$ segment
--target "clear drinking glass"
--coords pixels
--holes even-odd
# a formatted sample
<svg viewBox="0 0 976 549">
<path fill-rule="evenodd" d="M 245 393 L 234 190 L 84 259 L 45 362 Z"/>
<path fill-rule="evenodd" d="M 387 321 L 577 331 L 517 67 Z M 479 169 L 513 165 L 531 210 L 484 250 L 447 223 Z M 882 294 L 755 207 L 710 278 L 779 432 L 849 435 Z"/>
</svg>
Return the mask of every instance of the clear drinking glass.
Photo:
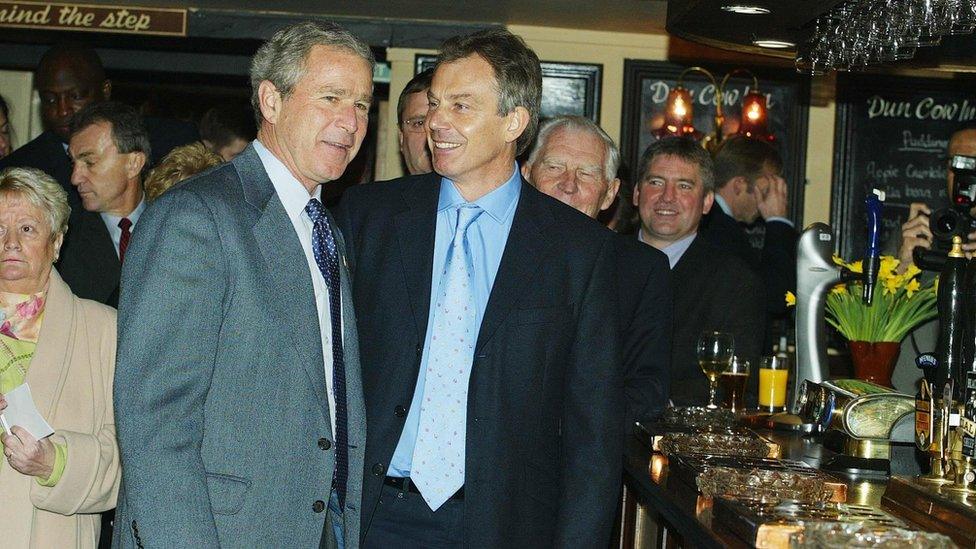
<svg viewBox="0 0 976 549">
<path fill-rule="evenodd" d="M 709 381 L 709 399 L 706 407 L 710 409 L 718 408 L 715 402 L 716 392 L 719 377 L 731 364 L 734 354 L 734 340 L 731 334 L 721 332 L 707 331 L 702 333 L 698 340 L 697 349 L 697 357 L 701 368 Z"/>
<path fill-rule="evenodd" d="M 750 362 L 735 355 L 727 370 L 721 373 L 720 384 L 723 394 L 723 407 L 729 409 L 734 413 L 740 413 L 744 408 L 744 395 L 747 383 L 750 373 Z"/>
</svg>

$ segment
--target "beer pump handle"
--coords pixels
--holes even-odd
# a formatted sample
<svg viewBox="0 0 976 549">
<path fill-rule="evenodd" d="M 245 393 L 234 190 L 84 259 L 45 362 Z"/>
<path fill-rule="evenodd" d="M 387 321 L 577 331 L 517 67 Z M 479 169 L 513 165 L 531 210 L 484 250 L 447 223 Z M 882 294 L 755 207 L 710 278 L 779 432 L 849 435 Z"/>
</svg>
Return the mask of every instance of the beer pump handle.
<svg viewBox="0 0 976 549">
<path fill-rule="evenodd" d="M 867 246 L 863 262 L 863 273 L 864 277 L 862 299 L 864 303 L 870 306 L 873 300 L 873 294 L 877 281 L 880 264 L 880 239 L 881 217 L 885 193 L 874 188 L 865 201 L 868 221 L 867 226 Z"/>
</svg>

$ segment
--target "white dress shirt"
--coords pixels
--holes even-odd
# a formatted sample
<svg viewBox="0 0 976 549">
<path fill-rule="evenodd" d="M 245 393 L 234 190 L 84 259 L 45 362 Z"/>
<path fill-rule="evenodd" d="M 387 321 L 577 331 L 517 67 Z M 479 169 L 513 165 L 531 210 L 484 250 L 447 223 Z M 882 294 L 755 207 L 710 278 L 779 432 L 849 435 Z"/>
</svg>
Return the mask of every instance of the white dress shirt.
<svg viewBox="0 0 976 549">
<path fill-rule="evenodd" d="M 101 212 L 100 216 L 108 231 L 113 243 L 117 257 L 119 254 L 119 248 L 122 230 L 119 226 L 119 223 L 123 217 Z M 146 207 L 145 195 L 143 193 L 143 198 L 134 210 L 126 216 L 131 221 L 130 233 L 134 232 L 137 223 L 139 218 Z"/>
<path fill-rule="evenodd" d="M 291 173 L 285 165 L 256 139 L 253 144 L 283 206 L 295 230 L 306 258 L 311 277 L 320 332 L 324 363 L 326 387 L 332 431 L 335 435 L 335 396 L 333 390 L 333 353 L 331 339 L 332 335 L 329 295 L 325 280 L 314 258 L 312 241 L 313 223 L 305 211 L 306 206 L 311 198 L 320 199 L 321 187 L 317 187 L 311 196 L 307 190 Z"/>
</svg>

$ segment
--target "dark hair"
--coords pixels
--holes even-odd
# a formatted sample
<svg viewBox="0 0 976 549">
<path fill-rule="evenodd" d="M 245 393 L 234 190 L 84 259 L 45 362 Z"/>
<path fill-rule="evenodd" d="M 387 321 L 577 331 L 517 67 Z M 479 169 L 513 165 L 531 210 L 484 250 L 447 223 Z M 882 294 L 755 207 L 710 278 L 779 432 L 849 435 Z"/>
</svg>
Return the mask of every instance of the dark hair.
<svg viewBox="0 0 976 549">
<path fill-rule="evenodd" d="M 202 117 L 199 126 L 199 131 L 201 138 L 211 143 L 214 148 L 218 150 L 230 144 L 237 138 L 248 142 L 254 139 L 256 133 L 256 129 L 253 116 L 250 109 L 236 108 L 229 106 L 219 106 L 207 110 Z"/>
<path fill-rule="evenodd" d="M 3 116 L 9 120 L 9 107 L 5 99 L 0 95 L 0 112 L 2 112 Z"/>
<path fill-rule="evenodd" d="M 434 70 L 434 68 L 428 68 L 415 75 L 406 85 L 399 95 L 397 106 L 398 119 L 398 126 L 402 126 L 403 122 L 403 114 L 407 96 L 416 93 L 426 92 L 430 87 Z"/>
<path fill-rule="evenodd" d="M 105 121 L 111 125 L 113 141 L 120 153 L 143 152 L 146 157 L 146 167 L 148 167 L 151 151 L 148 133 L 139 114 L 133 107 L 114 101 L 106 101 L 90 104 L 75 114 L 72 118 L 70 135 L 73 136 L 91 125 Z"/>
<path fill-rule="evenodd" d="M 503 117 L 520 105 L 529 111 L 530 119 L 525 131 L 517 138 L 516 155 L 520 155 L 527 150 L 534 140 L 539 121 L 539 116 L 541 105 L 542 81 L 541 69 L 538 57 L 525 43 L 523 39 L 502 28 L 490 28 L 467 35 L 452 37 L 443 43 L 437 64 L 453 62 L 475 54 L 479 55 L 492 67 L 498 88 L 498 114 Z"/>
<path fill-rule="evenodd" d="M 35 70 L 35 75 L 41 75 L 48 71 L 50 67 L 58 61 L 64 59 L 70 60 L 72 67 L 82 73 L 91 77 L 93 84 L 101 84 L 106 78 L 105 71 L 101 60 L 97 53 L 91 46 L 77 42 L 62 42 L 54 45 L 43 54 Z"/>
<path fill-rule="evenodd" d="M 695 140 L 685 137 L 666 137 L 650 144 L 643 152 L 638 162 L 638 168 L 634 178 L 635 186 L 646 178 L 648 168 L 656 157 L 663 156 L 673 156 L 698 165 L 703 187 L 706 192 L 714 191 L 714 172 L 712 159 L 706 150 Z"/>
<path fill-rule="evenodd" d="M 755 181 L 763 172 L 764 167 L 768 164 L 776 171 L 782 170 L 782 158 L 775 148 L 767 142 L 742 136 L 735 136 L 728 139 L 721 144 L 716 153 L 714 159 L 715 187 L 721 190 L 731 179 L 742 176 L 746 179 L 750 188 L 754 186 Z"/>
</svg>

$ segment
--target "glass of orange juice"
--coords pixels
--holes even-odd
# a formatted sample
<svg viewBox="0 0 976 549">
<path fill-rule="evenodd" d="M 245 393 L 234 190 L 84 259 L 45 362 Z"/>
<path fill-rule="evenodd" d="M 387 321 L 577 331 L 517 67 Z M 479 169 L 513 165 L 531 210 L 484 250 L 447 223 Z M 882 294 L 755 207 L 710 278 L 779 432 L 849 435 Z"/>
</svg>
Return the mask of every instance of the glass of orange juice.
<svg viewBox="0 0 976 549">
<path fill-rule="evenodd" d="M 771 413 L 785 411 L 787 395 L 787 385 L 790 367 L 790 358 L 781 356 L 764 356 L 759 371 L 759 390 L 758 401 L 760 409 Z"/>
</svg>

